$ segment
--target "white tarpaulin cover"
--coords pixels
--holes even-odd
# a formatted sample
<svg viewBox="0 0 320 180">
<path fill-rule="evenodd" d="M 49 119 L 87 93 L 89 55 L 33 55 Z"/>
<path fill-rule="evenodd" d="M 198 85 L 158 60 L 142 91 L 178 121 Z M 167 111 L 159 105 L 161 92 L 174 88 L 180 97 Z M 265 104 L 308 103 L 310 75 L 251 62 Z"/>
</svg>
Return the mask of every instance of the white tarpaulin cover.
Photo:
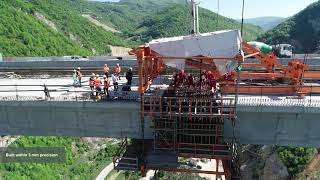
<svg viewBox="0 0 320 180">
<path fill-rule="evenodd" d="M 153 40 L 147 44 L 150 48 L 161 56 L 174 57 L 188 57 L 195 56 L 218 57 L 228 58 L 227 59 L 219 60 L 214 60 L 215 63 L 220 74 L 223 75 L 233 70 L 237 66 L 237 62 L 233 59 L 240 51 L 240 45 L 242 41 L 241 35 L 239 30 L 225 30 L 223 31 L 219 31 L 201 34 L 194 36 L 193 35 L 187 36 L 176 37 Z M 164 60 L 165 64 L 171 67 L 179 68 L 180 69 L 184 69 L 185 65 L 185 60 Z"/>
</svg>

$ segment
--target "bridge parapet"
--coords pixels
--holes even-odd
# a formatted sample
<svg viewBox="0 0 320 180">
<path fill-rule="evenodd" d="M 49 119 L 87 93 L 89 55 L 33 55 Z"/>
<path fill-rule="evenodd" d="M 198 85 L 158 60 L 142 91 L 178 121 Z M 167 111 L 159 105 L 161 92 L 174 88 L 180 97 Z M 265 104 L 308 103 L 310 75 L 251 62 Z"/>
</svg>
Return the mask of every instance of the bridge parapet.
<svg viewBox="0 0 320 180">
<path fill-rule="evenodd" d="M 6 135 L 23 135 L 46 136 L 64 136 L 87 137 L 100 137 L 121 138 L 125 137 L 134 138 L 141 138 L 141 134 L 139 112 L 139 104 L 136 102 L 110 102 L 106 103 L 102 102 L 88 102 L 84 101 L 80 102 L 60 101 L 62 102 L 54 101 L 0 101 L 0 133 Z"/>
<path fill-rule="evenodd" d="M 301 98 L 283 97 L 274 96 L 268 97 L 261 97 L 257 96 L 259 97 L 241 97 L 238 99 L 238 103 L 237 110 L 241 112 L 276 112 L 299 113 L 319 113 L 320 109 L 320 96 L 309 96 L 302 99 Z"/>
</svg>

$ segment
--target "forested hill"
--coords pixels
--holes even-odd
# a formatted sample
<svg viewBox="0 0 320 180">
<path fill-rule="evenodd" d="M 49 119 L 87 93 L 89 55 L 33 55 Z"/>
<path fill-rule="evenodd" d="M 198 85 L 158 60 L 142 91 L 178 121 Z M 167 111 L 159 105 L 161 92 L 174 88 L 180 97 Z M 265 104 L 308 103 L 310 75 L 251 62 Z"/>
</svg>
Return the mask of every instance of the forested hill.
<svg viewBox="0 0 320 180">
<path fill-rule="evenodd" d="M 185 0 L 166 0 L 162 1 L 154 0 L 123 0 L 118 3 L 103 3 L 91 2 L 88 10 L 100 17 L 103 22 L 122 30 L 124 35 L 131 40 L 138 42 L 146 42 L 152 39 L 162 37 L 182 35 L 190 34 L 191 30 L 191 15 L 190 4 L 187 4 Z M 241 25 L 237 21 L 220 16 L 213 12 L 202 8 L 200 8 L 200 32 L 206 32 L 224 29 L 239 29 Z M 246 40 L 252 40 L 262 33 L 262 29 L 256 26 L 246 24 L 244 33 Z"/>
<path fill-rule="evenodd" d="M 84 0 L 1 0 L 0 7 L 0 52 L 5 56 L 53 56 L 76 55 L 110 55 L 110 49 L 108 45 L 132 47 L 149 41 L 155 38 L 190 34 L 191 28 L 191 14 L 190 5 L 184 0 L 122 0 L 118 3 L 109 3 L 95 2 Z M 200 31 L 205 32 L 226 29 L 239 29 L 241 24 L 234 20 L 219 16 L 218 20 L 216 14 L 208 10 L 200 8 Z M 246 40 L 253 40 L 263 31 L 256 26 L 245 25 L 244 35 Z M 108 28 L 113 29 L 115 33 L 109 31 Z"/>
<path fill-rule="evenodd" d="M 135 37 L 135 35 L 139 34 L 141 29 L 138 30 L 139 26 L 143 23 L 144 19 L 157 14 L 162 11 L 171 6 L 177 4 L 186 4 L 186 0 L 122 0 L 117 3 L 108 2 L 102 3 L 101 2 L 89 1 L 87 5 L 82 7 L 81 9 L 84 13 L 88 13 L 96 17 L 103 23 L 107 24 L 112 27 L 116 29 L 121 31 L 123 35 L 131 40 L 136 41 L 139 43 L 143 43 L 139 37 Z"/>
<path fill-rule="evenodd" d="M 320 49 L 320 1 L 317 1 L 309 6 L 305 9 L 286 21 L 282 23 L 275 28 L 262 35 L 258 40 L 270 44 L 288 43 L 294 45 L 297 53 L 312 53 Z"/>
<path fill-rule="evenodd" d="M 30 56 L 81 55 L 106 54 L 110 53 L 110 49 L 107 45 L 118 45 L 123 46 L 127 44 L 117 35 L 104 30 L 100 27 L 96 26 L 81 16 L 78 7 L 81 3 L 87 3 L 81 0 L 2 0 L 0 4 L 0 52 L 6 56 Z M 48 24 L 43 21 L 49 22 Z"/>
<path fill-rule="evenodd" d="M 145 19 L 141 24 L 138 30 L 143 40 L 147 41 L 151 39 L 162 37 L 184 35 L 190 34 L 191 30 L 190 24 L 191 20 L 191 14 L 189 6 L 181 5 L 174 5 L 165 10 Z M 228 29 L 240 29 L 241 24 L 232 19 L 227 18 L 222 16 L 217 16 L 217 14 L 205 9 L 200 8 L 199 12 L 200 22 L 200 31 L 202 33 Z M 263 32 L 261 28 L 253 25 L 245 24 L 244 27 L 244 40 L 253 40 L 257 38 L 257 36 Z"/>
</svg>

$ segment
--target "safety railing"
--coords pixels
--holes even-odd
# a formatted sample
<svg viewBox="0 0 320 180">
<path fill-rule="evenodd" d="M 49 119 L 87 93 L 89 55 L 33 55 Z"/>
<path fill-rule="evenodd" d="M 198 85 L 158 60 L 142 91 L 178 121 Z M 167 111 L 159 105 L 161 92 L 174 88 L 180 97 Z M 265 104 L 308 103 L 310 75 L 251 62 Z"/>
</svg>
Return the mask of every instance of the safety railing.
<svg viewBox="0 0 320 180">
<path fill-rule="evenodd" d="M 121 170 L 138 170 L 138 159 L 137 157 L 133 158 L 127 157 L 123 157 L 124 154 L 127 149 L 128 145 L 129 142 L 128 142 L 127 138 L 124 138 L 120 145 L 119 149 L 117 151 L 113 157 L 113 161 L 114 169 Z"/>
<path fill-rule="evenodd" d="M 187 143 L 177 143 L 177 151 L 180 156 L 188 157 L 200 157 L 198 158 L 208 157 L 212 158 L 220 156 L 218 157 L 220 158 L 231 158 L 231 152 L 228 146 L 227 145 L 219 144 L 207 144 Z"/>
<path fill-rule="evenodd" d="M 128 101 L 139 101 L 139 95 L 135 87 L 127 88 L 130 86 L 124 85 L 118 85 L 118 90 L 116 91 L 114 90 L 115 86 L 111 85 L 109 88 L 109 96 L 105 93 L 103 89 L 103 85 L 101 85 L 101 91 L 97 91 L 96 89 L 91 90 L 89 85 L 77 86 L 73 85 L 57 84 L 31 84 L 16 84 L 14 85 L 0 85 L 0 101 L 119 101 L 123 100 Z"/>
<path fill-rule="evenodd" d="M 320 85 L 316 84 L 296 85 L 279 85 L 269 86 L 261 84 L 257 84 L 255 85 L 251 85 L 241 86 L 242 90 L 247 92 L 239 92 L 239 95 L 237 105 L 244 106 L 270 106 L 289 107 L 293 106 L 302 107 L 320 107 Z"/>
<path fill-rule="evenodd" d="M 310 97 L 312 98 L 298 99 L 290 99 L 284 98 L 274 99 L 266 97 L 256 97 L 258 98 L 252 97 L 239 97 L 238 101 L 238 105 L 245 106 L 267 106 L 286 107 L 290 107 L 294 106 L 303 107 L 320 107 L 320 96 L 316 96 L 319 97 L 317 100 L 315 96 Z"/>
</svg>

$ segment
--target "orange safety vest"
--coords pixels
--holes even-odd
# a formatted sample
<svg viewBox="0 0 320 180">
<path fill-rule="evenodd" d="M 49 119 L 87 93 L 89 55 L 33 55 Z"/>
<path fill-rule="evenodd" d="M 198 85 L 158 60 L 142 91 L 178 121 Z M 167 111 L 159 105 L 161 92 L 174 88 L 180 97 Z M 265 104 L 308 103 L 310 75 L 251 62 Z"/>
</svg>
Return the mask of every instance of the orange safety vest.
<svg viewBox="0 0 320 180">
<path fill-rule="evenodd" d="M 104 88 L 109 88 L 110 87 L 110 83 L 109 79 L 105 79 L 104 82 Z"/>
<path fill-rule="evenodd" d="M 95 82 L 95 79 L 91 77 L 89 80 L 89 86 L 94 86 Z"/>
<path fill-rule="evenodd" d="M 94 84 L 96 88 L 100 87 L 101 83 L 101 80 L 98 78 L 97 77 L 94 81 Z"/>
<path fill-rule="evenodd" d="M 121 67 L 120 66 L 116 66 L 115 68 L 115 72 L 118 73 L 122 72 L 121 71 Z"/>
<path fill-rule="evenodd" d="M 104 72 L 107 73 L 108 73 L 110 69 L 108 69 L 110 68 L 105 66 L 104 68 Z"/>
</svg>

